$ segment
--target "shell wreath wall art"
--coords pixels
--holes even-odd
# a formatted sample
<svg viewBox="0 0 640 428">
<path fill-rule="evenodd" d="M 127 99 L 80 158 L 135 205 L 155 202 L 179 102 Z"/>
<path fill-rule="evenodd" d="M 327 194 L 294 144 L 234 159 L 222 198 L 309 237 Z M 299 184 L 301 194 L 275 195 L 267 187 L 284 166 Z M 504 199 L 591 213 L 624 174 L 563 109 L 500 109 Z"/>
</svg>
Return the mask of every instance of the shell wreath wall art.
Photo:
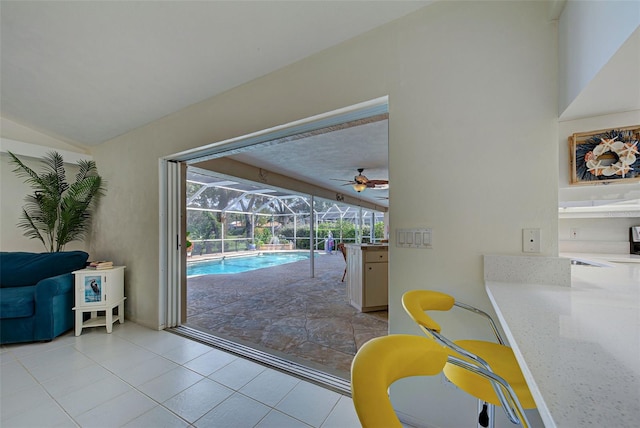
<svg viewBox="0 0 640 428">
<path fill-rule="evenodd" d="M 614 182 L 640 182 L 640 125 L 627 127 L 579 133 L 575 133 L 569 137 L 571 184 L 606 184 Z"/>
</svg>

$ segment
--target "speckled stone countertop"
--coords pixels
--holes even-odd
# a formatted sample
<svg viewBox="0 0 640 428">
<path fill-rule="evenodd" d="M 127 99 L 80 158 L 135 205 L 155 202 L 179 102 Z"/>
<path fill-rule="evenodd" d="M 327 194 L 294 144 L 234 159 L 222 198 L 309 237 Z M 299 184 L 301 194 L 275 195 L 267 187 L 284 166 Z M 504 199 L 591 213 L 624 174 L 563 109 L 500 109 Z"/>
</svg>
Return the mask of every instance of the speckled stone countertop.
<svg viewBox="0 0 640 428">
<path fill-rule="evenodd" d="M 640 256 L 593 254 L 563 254 L 560 256 L 587 261 L 594 261 L 603 266 L 571 265 L 571 286 L 551 285 L 547 283 L 509 282 L 486 279 L 485 283 L 488 294 L 535 398 L 541 418 L 547 427 L 580 427 L 587 426 L 636 427 L 640 420 Z"/>
</svg>

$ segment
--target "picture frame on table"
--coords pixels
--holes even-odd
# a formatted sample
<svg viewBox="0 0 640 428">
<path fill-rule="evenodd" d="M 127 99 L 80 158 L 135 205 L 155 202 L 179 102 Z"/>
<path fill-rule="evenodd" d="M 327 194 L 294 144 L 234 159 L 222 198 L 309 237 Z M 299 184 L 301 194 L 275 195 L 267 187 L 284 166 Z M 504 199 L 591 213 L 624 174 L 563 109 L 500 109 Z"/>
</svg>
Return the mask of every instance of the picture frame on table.
<svg viewBox="0 0 640 428">
<path fill-rule="evenodd" d="M 84 278 L 84 303 L 93 303 L 100 304 L 102 300 L 103 291 L 102 276 L 98 275 L 85 275 Z"/>
</svg>

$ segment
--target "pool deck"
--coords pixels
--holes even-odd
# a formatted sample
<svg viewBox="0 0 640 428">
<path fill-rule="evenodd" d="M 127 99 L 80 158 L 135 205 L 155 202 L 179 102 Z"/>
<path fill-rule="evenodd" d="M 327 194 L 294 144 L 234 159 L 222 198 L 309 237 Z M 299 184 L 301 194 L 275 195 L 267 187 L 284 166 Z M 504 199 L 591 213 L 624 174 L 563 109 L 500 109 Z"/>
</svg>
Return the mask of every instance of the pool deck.
<svg viewBox="0 0 640 428">
<path fill-rule="evenodd" d="M 333 373 L 348 379 L 351 362 L 357 350 L 370 338 L 387 335 L 387 311 L 361 313 L 349 305 L 346 296 L 346 282 L 340 282 L 346 263 L 340 253 L 327 254 L 318 251 L 315 260 L 315 277 L 310 279 L 310 266 L 307 260 L 235 274 L 205 275 L 189 278 L 187 288 L 187 325 L 194 328 Z M 255 250 L 245 254 L 257 254 Z"/>
</svg>

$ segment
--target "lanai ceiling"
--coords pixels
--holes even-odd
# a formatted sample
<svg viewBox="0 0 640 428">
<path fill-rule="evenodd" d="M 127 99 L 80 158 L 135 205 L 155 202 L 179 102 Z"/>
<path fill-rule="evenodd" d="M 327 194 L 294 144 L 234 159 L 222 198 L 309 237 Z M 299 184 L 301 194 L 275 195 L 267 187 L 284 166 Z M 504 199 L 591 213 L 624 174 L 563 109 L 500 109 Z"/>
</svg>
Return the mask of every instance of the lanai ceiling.
<svg viewBox="0 0 640 428">
<path fill-rule="evenodd" d="M 198 169 L 201 174 L 208 170 L 221 182 L 239 180 L 245 184 L 256 183 L 256 189 L 268 186 L 280 190 L 287 189 L 302 195 L 313 194 L 324 199 L 384 211 L 388 206 L 390 184 L 384 185 L 389 180 L 388 167 L 388 115 L 383 104 L 374 108 L 376 113 L 368 109 L 352 115 L 336 117 L 328 121 L 315 122 L 303 129 L 294 126 L 281 133 L 266 133 L 259 138 L 251 137 L 232 142 L 223 153 L 216 153 L 216 144 L 179 157 Z M 360 174 L 359 169 L 363 169 L 362 174 L 369 180 L 383 181 L 358 193 L 353 187 L 355 176 Z"/>
<path fill-rule="evenodd" d="M 388 206 L 388 189 L 367 189 L 359 194 L 344 180 L 353 180 L 358 173 L 357 168 L 365 168 L 363 173 L 368 179 L 389 180 L 388 165 L 388 119 L 384 118 L 355 126 L 330 131 L 280 144 L 273 145 L 231 156 L 232 159 L 271 171 L 276 171 L 289 177 L 325 188 L 334 189 L 338 192 L 355 196 L 382 206 Z"/>
</svg>

